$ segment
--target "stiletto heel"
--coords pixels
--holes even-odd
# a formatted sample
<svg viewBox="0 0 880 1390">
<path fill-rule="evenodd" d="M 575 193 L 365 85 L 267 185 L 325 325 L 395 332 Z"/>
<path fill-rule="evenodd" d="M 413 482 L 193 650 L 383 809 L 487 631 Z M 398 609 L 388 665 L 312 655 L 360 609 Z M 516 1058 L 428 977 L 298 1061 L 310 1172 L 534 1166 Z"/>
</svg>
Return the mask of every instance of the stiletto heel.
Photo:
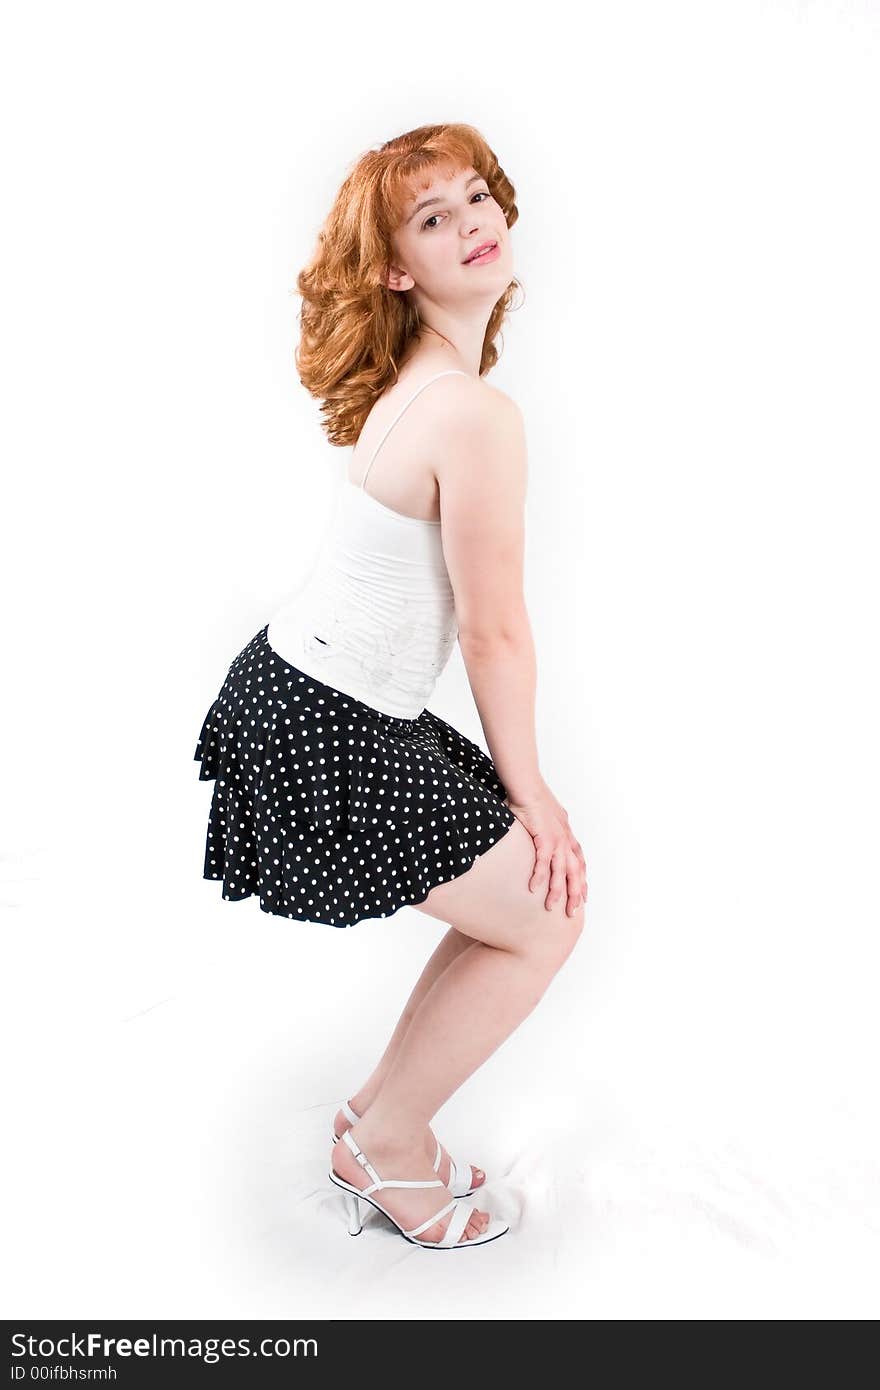
<svg viewBox="0 0 880 1390">
<path fill-rule="evenodd" d="M 450 1154 L 450 1173 L 446 1187 L 454 1197 L 465 1197 L 473 1195 L 479 1188 L 472 1186 L 472 1165 L 468 1165 L 465 1169 L 460 1169 Z M 353 1109 L 347 1100 L 342 1100 L 340 1108 L 352 1126 L 361 1118 Z M 433 1166 L 434 1171 L 438 1173 L 442 1159 L 442 1147 L 438 1139 Z M 335 1144 L 342 1137 L 336 1133 L 331 1121 L 331 1144 Z M 478 1186 L 483 1187 L 485 1182 Z"/>
<path fill-rule="evenodd" d="M 485 1231 L 473 1238 L 462 1237 L 477 1205 L 454 1198 L 426 1220 L 410 1230 L 404 1229 L 393 1215 L 370 1194 L 384 1188 L 401 1187 L 446 1187 L 440 1179 L 424 1180 L 383 1179 L 353 1138 L 349 1130 L 341 1136 L 371 1181 L 364 1189 L 360 1189 L 340 1176 L 331 1166 L 328 1176 L 332 1183 L 342 1189 L 346 1196 L 349 1218 L 349 1234 L 359 1234 L 362 1228 L 360 1217 L 359 1203 L 368 1202 L 383 1213 L 406 1240 L 427 1249 L 452 1249 L 481 1245 L 497 1238 L 509 1231 L 509 1225 L 498 1217 L 491 1217 Z M 437 1242 L 418 1239 L 421 1234 L 451 1212 L 452 1216 L 441 1239 Z"/>
<path fill-rule="evenodd" d="M 350 1192 L 346 1192 L 345 1197 L 348 1219 L 349 1217 L 349 1234 L 353 1236 L 359 1235 L 362 1230 L 362 1222 L 360 1214 L 360 1198 Z"/>
</svg>

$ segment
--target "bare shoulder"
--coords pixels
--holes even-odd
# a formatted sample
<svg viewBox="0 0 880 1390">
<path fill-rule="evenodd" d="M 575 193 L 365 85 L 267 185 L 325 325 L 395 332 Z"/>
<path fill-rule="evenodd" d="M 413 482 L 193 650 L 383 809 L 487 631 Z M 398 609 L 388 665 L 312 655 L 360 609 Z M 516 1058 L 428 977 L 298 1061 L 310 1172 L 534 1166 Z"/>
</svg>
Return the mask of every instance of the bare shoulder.
<svg viewBox="0 0 880 1390">
<path fill-rule="evenodd" d="M 486 393 L 486 398 L 491 408 L 500 414 L 505 414 L 510 417 L 521 419 L 522 415 L 519 405 L 513 398 L 499 388 L 481 379 L 478 384 L 484 388 Z"/>
<path fill-rule="evenodd" d="M 448 428 L 453 429 L 464 419 L 469 425 L 480 421 L 490 428 L 522 421 L 522 414 L 518 405 L 511 396 L 481 377 L 466 376 L 449 379 L 450 390 L 447 400 L 447 406 L 454 403 L 454 408 L 447 411 Z"/>
<path fill-rule="evenodd" d="M 463 490 L 489 492 L 504 488 L 516 495 L 524 490 L 527 465 L 524 421 L 521 409 L 515 400 L 501 389 L 480 378 L 458 378 L 447 399 L 447 409 L 439 419 L 435 437 L 434 466 L 441 493 Z"/>
</svg>

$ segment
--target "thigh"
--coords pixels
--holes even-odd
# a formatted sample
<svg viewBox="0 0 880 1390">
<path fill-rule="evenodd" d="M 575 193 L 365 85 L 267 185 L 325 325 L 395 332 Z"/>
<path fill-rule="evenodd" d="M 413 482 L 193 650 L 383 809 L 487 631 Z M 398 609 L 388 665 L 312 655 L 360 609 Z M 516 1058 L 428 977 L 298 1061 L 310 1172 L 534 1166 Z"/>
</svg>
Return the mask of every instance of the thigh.
<svg viewBox="0 0 880 1390">
<path fill-rule="evenodd" d="M 464 935 L 489 945 L 507 949 L 540 949 L 544 944 L 555 952 L 573 944 L 582 929 L 584 910 L 582 906 L 570 918 L 565 914 L 566 894 L 548 910 L 545 906 L 547 882 L 531 893 L 528 886 L 534 868 L 535 852 L 533 839 L 519 821 L 515 821 L 508 831 L 463 874 L 432 889 L 424 901 L 414 905 L 418 910 L 452 925 Z"/>
</svg>

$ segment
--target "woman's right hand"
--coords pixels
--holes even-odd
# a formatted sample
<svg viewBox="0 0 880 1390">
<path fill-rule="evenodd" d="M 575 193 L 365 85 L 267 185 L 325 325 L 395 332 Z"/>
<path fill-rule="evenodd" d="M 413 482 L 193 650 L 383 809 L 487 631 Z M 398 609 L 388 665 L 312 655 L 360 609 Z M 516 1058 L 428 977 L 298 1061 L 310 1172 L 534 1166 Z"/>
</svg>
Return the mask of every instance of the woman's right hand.
<svg viewBox="0 0 880 1390">
<path fill-rule="evenodd" d="M 586 903 L 587 895 L 586 866 L 582 849 L 570 826 L 567 812 L 545 784 L 544 789 L 529 801 L 519 802 L 508 799 L 507 805 L 533 838 L 535 849 L 535 863 L 529 882 L 529 891 L 536 892 L 547 886 L 544 905 L 548 911 L 566 894 L 566 916 L 572 916 L 582 902 Z"/>
</svg>

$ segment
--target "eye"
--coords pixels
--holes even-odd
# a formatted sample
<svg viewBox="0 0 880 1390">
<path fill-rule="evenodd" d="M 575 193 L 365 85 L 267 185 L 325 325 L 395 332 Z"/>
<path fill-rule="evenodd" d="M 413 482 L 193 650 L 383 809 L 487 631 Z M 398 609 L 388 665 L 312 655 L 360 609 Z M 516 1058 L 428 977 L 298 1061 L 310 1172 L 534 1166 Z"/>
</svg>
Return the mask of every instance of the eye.
<svg viewBox="0 0 880 1390">
<path fill-rule="evenodd" d="M 470 200 L 472 202 L 474 197 L 484 198 L 491 198 L 491 193 L 487 190 L 477 190 Z M 422 225 L 422 230 L 429 228 L 429 224 L 435 220 L 441 214 L 432 214 Z"/>
</svg>

